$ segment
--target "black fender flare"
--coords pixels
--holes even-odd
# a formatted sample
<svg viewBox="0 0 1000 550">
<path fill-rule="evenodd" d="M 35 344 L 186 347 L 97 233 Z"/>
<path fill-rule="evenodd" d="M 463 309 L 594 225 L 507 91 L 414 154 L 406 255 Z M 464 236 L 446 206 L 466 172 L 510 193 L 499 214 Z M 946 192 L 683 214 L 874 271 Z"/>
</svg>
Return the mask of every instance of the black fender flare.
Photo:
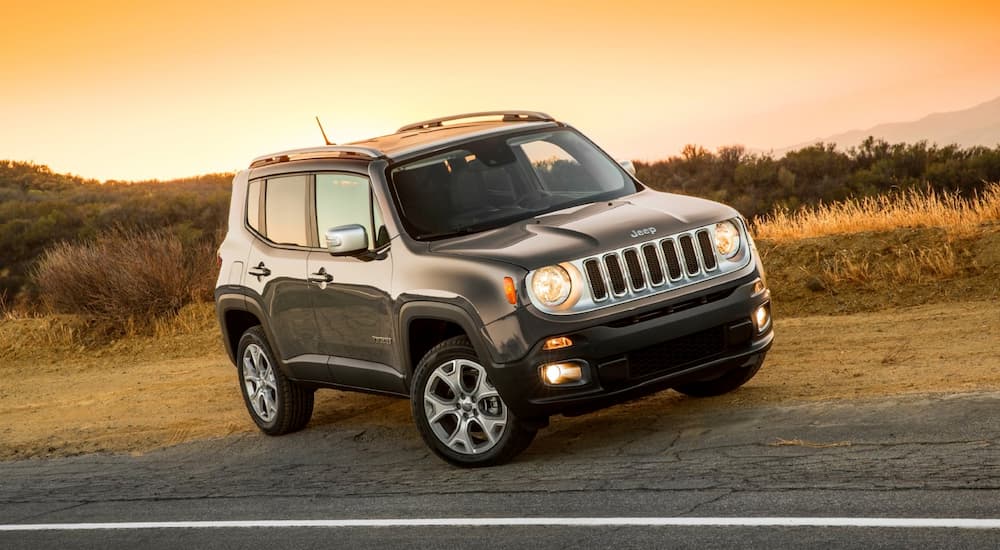
<svg viewBox="0 0 1000 550">
<path fill-rule="evenodd" d="M 225 317 L 228 312 L 236 310 L 248 313 L 256 318 L 264 331 L 269 344 L 273 349 L 278 366 L 287 377 L 293 378 L 292 374 L 289 369 L 281 359 L 281 353 L 276 347 L 276 340 L 270 326 L 268 318 L 259 302 L 260 296 L 244 288 L 225 288 L 221 287 L 216 289 L 215 294 L 216 309 L 225 348 L 232 363 L 236 366 L 236 347 L 231 345 L 233 335 L 229 334 Z M 240 336 L 235 334 L 237 343 Z"/>
<path fill-rule="evenodd" d="M 411 345 L 409 331 L 410 324 L 417 319 L 431 319 L 449 322 L 457 325 L 465 332 L 477 354 L 484 360 L 492 364 L 495 360 L 495 355 L 490 344 L 484 335 L 483 326 L 477 317 L 458 305 L 427 300 L 417 300 L 402 304 L 398 316 L 399 351 L 408 381 L 412 375 L 412 366 L 415 361 L 410 355 Z"/>
</svg>

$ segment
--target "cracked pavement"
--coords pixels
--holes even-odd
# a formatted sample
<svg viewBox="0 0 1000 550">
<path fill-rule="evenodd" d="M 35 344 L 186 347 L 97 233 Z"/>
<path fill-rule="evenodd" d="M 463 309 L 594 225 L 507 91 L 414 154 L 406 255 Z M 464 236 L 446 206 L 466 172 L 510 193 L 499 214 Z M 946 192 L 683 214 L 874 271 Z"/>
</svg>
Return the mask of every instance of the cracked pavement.
<svg viewBox="0 0 1000 550">
<path fill-rule="evenodd" d="M 276 439 L 255 434 L 185 444 L 142 455 L 87 455 L 59 459 L 0 462 L 0 510 L 6 523 L 48 523 L 53 522 L 524 516 L 820 516 L 1000 518 L 1000 393 L 970 393 L 745 408 L 665 407 L 655 396 L 578 418 L 555 418 L 522 456 L 508 466 L 465 471 L 445 465 L 426 450 L 410 422 L 406 402 L 372 397 L 373 406 L 384 409 L 370 422 L 362 415 Z M 865 545 L 899 542 L 978 546 L 996 532 L 954 533 L 951 539 L 932 529 L 882 540 L 869 530 L 859 538 L 855 529 L 824 530 L 835 542 Z M 761 529 L 727 530 L 713 540 L 703 531 L 672 527 L 678 544 L 723 544 L 738 532 L 744 541 L 802 543 L 800 530 L 772 530 L 773 538 L 761 538 Z M 581 544 L 657 545 L 665 530 L 608 528 L 585 530 Z M 369 546 L 376 536 L 390 547 L 417 542 L 435 547 L 449 538 L 411 539 L 405 530 L 352 530 L 341 542 Z M 503 539 L 514 547 L 533 539 L 561 547 L 580 533 L 550 539 L 529 527 Z M 54 533 L 0 533 L 0 546 L 62 540 Z M 110 539 L 89 534 L 71 539 L 84 544 L 151 542 L 134 533 Z M 288 540 L 307 546 L 330 541 L 307 529 Z M 220 530 L 210 544 L 248 542 L 244 535 Z M 469 529 L 487 536 L 499 528 Z M 181 538 L 199 546 L 209 540 Z M 460 547 L 473 540 L 458 538 Z"/>
</svg>

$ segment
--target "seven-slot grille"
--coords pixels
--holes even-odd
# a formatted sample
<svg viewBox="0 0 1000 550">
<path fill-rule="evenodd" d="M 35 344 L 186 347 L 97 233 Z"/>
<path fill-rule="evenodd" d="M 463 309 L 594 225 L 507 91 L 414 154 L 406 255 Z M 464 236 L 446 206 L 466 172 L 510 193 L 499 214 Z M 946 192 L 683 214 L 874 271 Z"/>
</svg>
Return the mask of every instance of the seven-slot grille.
<svg viewBox="0 0 1000 550">
<path fill-rule="evenodd" d="M 583 263 L 594 301 L 601 302 L 611 297 L 623 297 L 630 293 L 690 279 L 717 270 L 718 264 L 712 237 L 708 229 L 701 229 L 694 232 L 685 233 L 643 243 L 617 251 L 585 259 Z"/>
</svg>

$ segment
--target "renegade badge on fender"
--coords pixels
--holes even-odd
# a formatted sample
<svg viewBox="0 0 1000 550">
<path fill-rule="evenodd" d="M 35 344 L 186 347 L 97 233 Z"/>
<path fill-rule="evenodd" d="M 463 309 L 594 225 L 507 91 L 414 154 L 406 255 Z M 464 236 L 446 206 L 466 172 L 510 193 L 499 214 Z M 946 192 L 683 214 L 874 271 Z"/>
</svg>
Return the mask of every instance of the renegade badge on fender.
<svg viewBox="0 0 1000 550">
<path fill-rule="evenodd" d="M 314 390 L 325 387 L 410 397 L 415 423 L 428 446 L 447 462 L 465 467 L 504 463 L 525 449 L 552 414 L 578 414 L 669 387 L 692 396 L 716 395 L 738 388 L 757 373 L 773 340 L 769 294 L 760 260 L 743 218 L 733 209 L 711 201 L 652 191 L 575 129 L 540 112 L 510 111 L 451 116 L 403 126 L 397 133 L 351 144 L 284 151 L 256 159 L 234 179 L 227 237 L 219 250 L 222 264 L 214 297 L 226 348 L 239 373 L 239 386 L 252 419 L 266 434 L 279 435 L 302 429 L 312 416 Z"/>
</svg>

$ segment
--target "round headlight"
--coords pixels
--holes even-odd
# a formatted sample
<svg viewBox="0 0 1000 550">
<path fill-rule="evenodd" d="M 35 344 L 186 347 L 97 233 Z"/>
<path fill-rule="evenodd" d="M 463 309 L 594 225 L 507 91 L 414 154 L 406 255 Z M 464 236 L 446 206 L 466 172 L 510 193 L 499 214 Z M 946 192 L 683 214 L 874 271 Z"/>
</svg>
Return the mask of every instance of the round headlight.
<svg viewBox="0 0 1000 550">
<path fill-rule="evenodd" d="M 531 288 L 534 295 L 542 304 L 548 307 L 555 307 L 565 302 L 571 293 L 572 285 L 570 276 L 566 269 L 558 265 L 544 267 L 535 271 L 532 277 Z"/>
<path fill-rule="evenodd" d="M 737 253 L 740 248 L 740 231 L 732 221 L 725 221 L 716 224 L 715 229 L 715 243 L 718 253 L 725 258 L 731 257 Z"/>
</svg>

